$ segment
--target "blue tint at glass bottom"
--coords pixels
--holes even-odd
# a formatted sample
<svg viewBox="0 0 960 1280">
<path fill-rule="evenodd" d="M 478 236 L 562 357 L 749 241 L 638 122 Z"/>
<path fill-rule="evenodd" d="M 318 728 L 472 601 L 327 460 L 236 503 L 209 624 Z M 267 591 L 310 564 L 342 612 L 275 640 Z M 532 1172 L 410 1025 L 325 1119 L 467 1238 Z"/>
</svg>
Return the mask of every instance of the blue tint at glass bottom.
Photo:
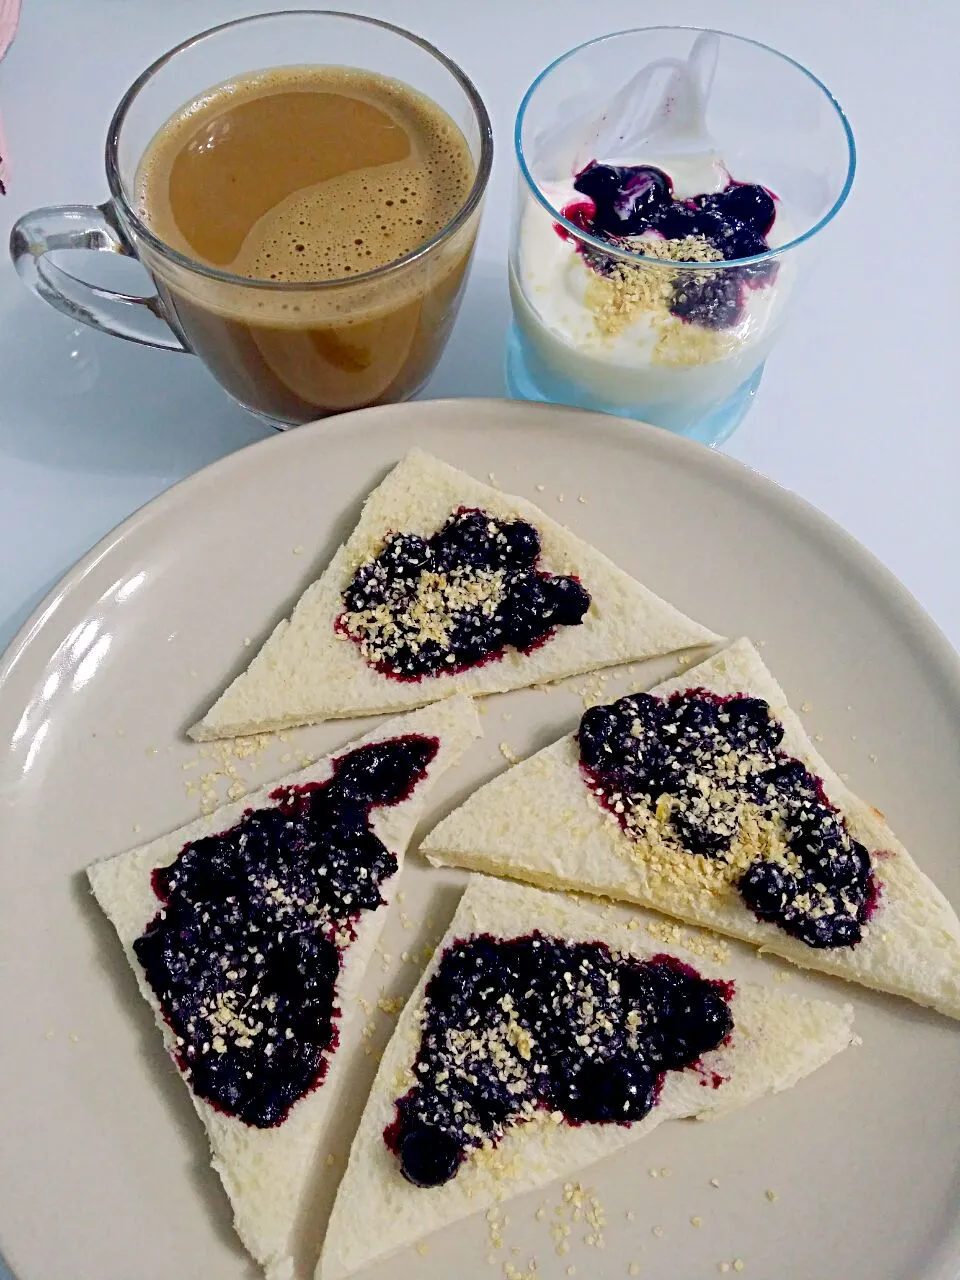
<svg viewBox="0 0 960 1280">
<path fill-rule="evenodd" d="M 763 364 L 723 402 L 693 424 L 681 429 L 656 421 L 656 413 L 641 405 L 628 407 L 601 400 L 577 383 L 558 377 L 544 366 L 525 341 L 518 325 L 514 321 L 510 327 L 507 343 L 505 377 L 510 398 L 570 405 L 651 423 L 716 448 L 729 438 L 743 420 L 757 392 L 763 373 Z"/>
</svg>

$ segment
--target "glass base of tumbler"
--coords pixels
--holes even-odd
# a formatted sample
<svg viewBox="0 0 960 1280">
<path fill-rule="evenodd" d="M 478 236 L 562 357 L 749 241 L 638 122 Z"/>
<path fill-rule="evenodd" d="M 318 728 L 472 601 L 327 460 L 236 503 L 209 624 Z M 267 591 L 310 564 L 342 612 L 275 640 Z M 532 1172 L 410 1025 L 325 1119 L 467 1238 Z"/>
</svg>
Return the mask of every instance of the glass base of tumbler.
<svg viewBox="0 0 960 1280">
<path fill-rule="evenodd" d="M 513 321 L 508 335 L 505 376 L 509 397 L 516 399 L 571 405 L 650 423 L 713 447 L 722 445 L 739 426 L 751 405 L 759 386 L 763 372 L 763 364 L 724 401 L 695 422 L 682 428 L 658 420 L 656 410 L 642 405 L 625 406 L 603 401 L 581 386 L 553 374 L 539 361 L 526 343 L 517 325 Z"/>
</svg>

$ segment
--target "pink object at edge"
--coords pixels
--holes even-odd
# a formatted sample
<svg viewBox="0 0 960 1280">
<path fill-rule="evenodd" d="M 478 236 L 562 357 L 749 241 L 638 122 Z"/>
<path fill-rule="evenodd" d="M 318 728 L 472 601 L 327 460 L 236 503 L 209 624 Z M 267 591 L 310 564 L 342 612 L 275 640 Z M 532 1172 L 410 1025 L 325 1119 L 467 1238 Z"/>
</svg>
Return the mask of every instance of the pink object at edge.
<svg viewBox="0 0 960 1280">
<path fill-rule="evenodd" d="M 13 40 L 20 16 L 21 0 L 0 0 L 0 59 L 2 57 Z M 2 125 L 2 119 L 0 119 L 0 194 L 6 194 L 6 184 L 9 173 L 9 165 Z"/>
</svg>

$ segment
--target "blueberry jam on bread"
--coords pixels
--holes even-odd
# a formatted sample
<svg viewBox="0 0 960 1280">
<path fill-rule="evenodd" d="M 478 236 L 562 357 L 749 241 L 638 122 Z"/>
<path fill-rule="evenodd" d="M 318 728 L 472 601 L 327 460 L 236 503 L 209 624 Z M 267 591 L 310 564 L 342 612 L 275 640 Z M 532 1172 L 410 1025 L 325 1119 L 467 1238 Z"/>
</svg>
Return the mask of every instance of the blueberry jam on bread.
<svg viewBox="0 0 960 1280">
<path fill-rule="evenodd" d="M 642 833 L 651 821 L 662 823 L 686 852 L 729 862 L 744 860 L 735 883 L 742 898 L 759 919 L 771 922 L 813 948 L 851 947 L 861 940 L 862 928 L 876 903 L 877 888 L 868 851 L 850 834 L 841 812 L 826 797 L 821 780 L 780 749 L 784 731 L 764 699 L 742 695 L 721 696 L 701 688 L 660 697 L 643 693 L 627 696 L 612 704 L 591 708 L 582 718 L 578 737 L 582 769 L 593 791 L 629 835 Z"/>
<path fill-rule="evenodd" d="M 437 1186 L 453 1178 L 467 1154 L 487 1140 L 498 1141 L 506 1127 L 544 1111 L 571 1124 L 596 1123 L 630 1124 L 643 1118 L 657 1102 L 665 1072 L 689 1066 L 725 1040 L 734 1028 L 729 1006 L 733 985 L 704 979 L 676 958 L 662 954 L 645 961 L 613 951 L 602 942 L 572 942 L 539 933 L 504 941 L 485 934 L 456 942 L 447 950 L 426 989 L 421 1045 L 414 1069 L 416 1084 L 397 1104 L 397 1116 L 384 1135 L 407 1180 L 419 1186 Z"/>
<path fill-rule="evenodd" d="M 549 638 L 558 627 L 580 625 L 590 605 L 591 596 L 575 577 L 552 575 L 539 570 L 540 537 L 535 527 L 522 519 L 500 520 L 482 510 L 462 507 L 430 538 L 391 532 L 380 551 L 361 565 L 343 595 L 344 611 L 337 620 L 338 629 L 357 643 L 366 661 L 383 674 L 401 680 L 456 674 L 501 656 L 508 646 L 526 654 Z"/>
<path fill-rule="evenodd" d="M 437 754 L 438 739 L 412 734 L 359 747 L 337 758 L 328 781 L 281 788 L 271 794 L 276 806 L 248 810 L 232 828 L 186 844 L 175 861 L 154 871 L 152 882 L 161 907 L 132 946 L 176 1039 L 178 1062 L 196 1094 L 223 1112 L 261 1129 L 282 1123 L 293 1104 L 323 1080 L 329 1054 L 338 1044 L 336 991 L 344 947 L 352 941 L 359 916 L 382 905 L 380 885 L 397 871 L 397 860 L 369 826 L 372 808 L 397 804 L 409 796 Z"/>
</svg>

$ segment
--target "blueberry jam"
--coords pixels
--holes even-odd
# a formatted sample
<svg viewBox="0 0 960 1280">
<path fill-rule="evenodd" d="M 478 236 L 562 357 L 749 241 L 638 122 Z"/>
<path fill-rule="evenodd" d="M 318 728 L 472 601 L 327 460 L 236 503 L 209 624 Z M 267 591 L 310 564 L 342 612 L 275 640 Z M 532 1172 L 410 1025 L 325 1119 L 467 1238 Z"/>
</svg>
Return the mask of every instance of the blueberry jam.
<svg viewBox="0 0 960 1280">
<path fill-rule="evenodd" d="M 580 760 L 589 785 L 629 835 L 640 836 L 653 822 L 666 828 L 684 850 L 730 866 L 740 895 L 759 919 L 773 923 L 813 948 L 855 946 L 877 901 L 878 888 L 867 849 L 850 835 L 840 812 L 827 800 L 821 781 L 800 762 L 779 750 L 784 731 L 764 700 L 740 695 L 721 697 L 705 690 L 688 690 L 663 699 L 649 694 L 629 695 L 610 705 L 594 707 L 582 717 L 579 733 Z"/>
<path fill-rule="evenodd" d="M 382 905 L 380 884 L 397 871 L 397 860 L 369 827 L 372 808 L 396 804 L 409 796 L 436 755 L 439 740 L 416 734 L 363 746 L 336 759 L 329 781 L 274 791 L 275 806 L 247 811 L 231 829 L 186 844 L 172 865 L 155 870 L 152 884 L 162 906 L 133 947 L 176 1039 L 178 1063 L 196 1094 L 223 1112 L 261 1129 L 282 1123 L 294 1103 L 321 1082 L 338 1041 L 336 991 L 344 948 L 353 940 L 359 915 Z"/>
<path fill-rule="evenodd" d="M 619 247 L 643 252 L 643 240 L 687 241 L 692 236 L 715 251 L 714 258 L 726 261 L 748 258 L 768 250 L 767 237 L 777 213 L 773 196 L 762 185 L 731 182 L 722 191 L 676 200 L 669 175 L 652 166 L 616 166 L 592 162 L 576 175 L 573 186 L 581 198 L 570 202 L 562 211 L 568 220 Z M 673 315 L 708 328 L 721 329 L 737 325 L 743 314 L 745 289 L 771 280 L 775 264 L 763 263 L 714 271 L 679 271 L 674 282 L 670 310 Z M 602 275 L 611 270 L 615 260 L 592 249 L 582 250 L 586 263 Z"/>
<path fill-rule="evenodd" d="M 590 595 L 576 578 L 549 574 L 537 569 L 541 544 L 537 530 L 523 519 L 499 520 L 482 510 L 461 508 L 428 540 L 414 534 L 390 534 L 379 554 L 362 564 L 343 595 L 344 611 L 337 620 L 338 630 L 358 644 L 365 660 L 385 675 L 403 680 L 458 673 L 501 656 L 508 645 L 526 654 L 549 638 L 559 626 L 580 625 L 590 604 Z"/>
<path fill-rule="evenodd" d="M 404 1177 L 418 1186 L 435 1186 L 452 1179 L 471 1150 L 499 1140 L 507 1127 L 546 1110 L 557 1122 L 630 1124 L 643 1118 L 658 1101 L 665 1072 L 691 1066 L 731 1035 L 733 985 L 708 981 L 669 955 L 645 961 L 613 952 L 603 942 L 570 942 L 538 934 L 504 941 L 483 933 L 451 944 L 426 989 L 420 1048 L 413 1069 L 417 1084 L 396 1103 L 396 1118 L 383 1134 L 386 1144 L 399 1158 Z"/>
</svg>

